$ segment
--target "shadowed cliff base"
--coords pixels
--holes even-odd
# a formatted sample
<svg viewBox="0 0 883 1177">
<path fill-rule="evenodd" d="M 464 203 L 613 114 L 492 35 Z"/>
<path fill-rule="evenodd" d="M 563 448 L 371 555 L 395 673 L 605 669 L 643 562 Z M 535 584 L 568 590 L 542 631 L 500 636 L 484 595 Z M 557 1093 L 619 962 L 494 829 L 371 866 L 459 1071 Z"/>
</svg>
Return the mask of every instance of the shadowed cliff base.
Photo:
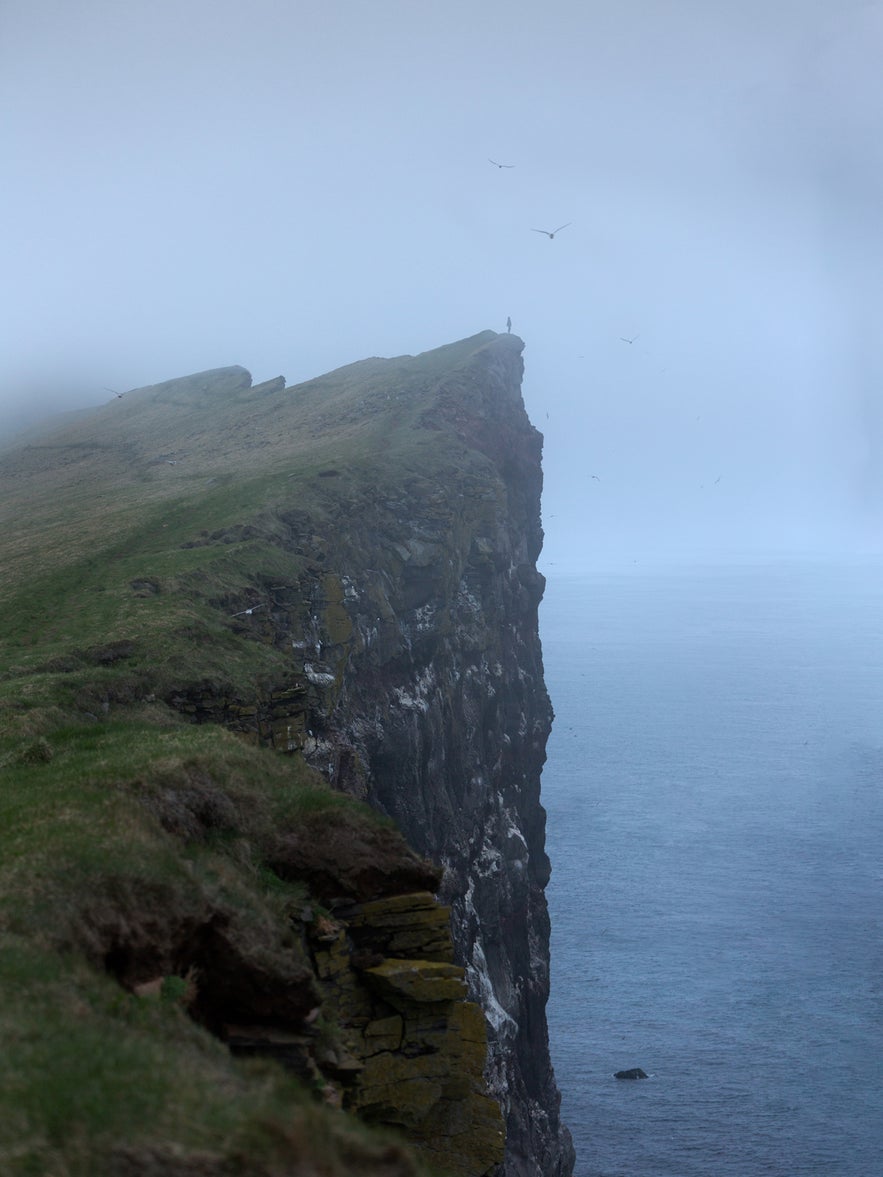
<svg viewBox="0 0 883 1177">
<path fill-rule="evenodd" d="M 547 863 L 538 783 L 551 719 L 537 633 L 541 437 L 528 422 L 520 396 L 521 341 L 489 332 L 416 357 L 362 361 L 290 390 L 279 379 L 254 387 L 243 368 L 220 369 L 134 391 L 5 453 L 0 460 L 0 564 L 11 571 L 0 586 L 3 905 L 0 910 L 7 1009 L 0 1031 L 16 1083 L 0 1088 L 0 1153 L 12 1174 L 48 1165 L 70 1173 L 107 1172 L 285 1172 L 307 1136 L 320 1141 L 328 1172 L 494 1173 L 503 1159 L 507 1175 L 569 1173 L 573 1154 L 559 1118 L 543 1013 L 548 987 Z M 358 1120 L 398 1131 L 400 1145 L 350 1144 Z"/>
</svg>

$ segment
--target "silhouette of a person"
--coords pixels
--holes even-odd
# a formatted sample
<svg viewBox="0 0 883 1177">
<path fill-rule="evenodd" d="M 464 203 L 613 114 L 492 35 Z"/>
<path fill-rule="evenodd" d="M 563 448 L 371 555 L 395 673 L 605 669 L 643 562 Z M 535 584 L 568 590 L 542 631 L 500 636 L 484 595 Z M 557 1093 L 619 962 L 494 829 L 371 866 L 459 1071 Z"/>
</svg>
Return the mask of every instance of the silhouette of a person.
<svg viewBox="0 0 883 1177">
<path fill-rule="evenodd" d="M 507 317 L 507 333 L 511 333 L 511 317 Z"/>
</svg>

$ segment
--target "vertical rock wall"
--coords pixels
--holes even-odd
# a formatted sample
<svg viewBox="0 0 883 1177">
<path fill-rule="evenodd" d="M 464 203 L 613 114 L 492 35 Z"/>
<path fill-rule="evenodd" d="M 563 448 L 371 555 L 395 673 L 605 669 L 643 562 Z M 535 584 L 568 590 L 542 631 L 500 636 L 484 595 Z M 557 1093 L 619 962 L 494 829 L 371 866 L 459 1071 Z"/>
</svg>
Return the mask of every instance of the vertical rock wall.
<svg viewBox="0 0 883 1177">
<path fill-rule="evenodd" d="M 489 336 L 465 364 L 443 376 L 427 397 L 421 420 L 438 457 L 431 474 L 415 471 L 405 485 L 384 487 L 353 516 L 352 505 L 341 513 L 334 568 L 317 581 L 320 659 L 308 671 L 327 691 L 327 711 L 312 713 L 306 753 L 339 786 L 361 795 L 395 819 L 413 847 L 445 867 L 441 898 L 451 905 L 454 942 L 474 1000 L 483 1007 L 489 1024 L 488 1083 L 507 1117 L 506 1177 L 562 1177 L 573 1169 L 571 1138 L 558 1118 L 559 1098 L 549 1058 L 545 1008 L 549 985 L 549 924 L 544 889 L 549 877 L 539 782 L 553 714 L 544 684 L 537 613 L 545 582 L 535 567 L 540 550 L 541 436 L 530 424 L 521 399 L 521 341 L 511 336 Z"/>
<path fill-rule="evenodd" d="M 336 1097 L 366 1118 L 399 1125 L 423 1151 L 465 1177 L 513 1177 L 568 1177 L 574 1162 L 549 1058 L 545 1012 L 549 981 L 549 926 L 544 890 L 549 874 L 539 785 L 551 720 L 539 645 L 541 438 L 528 421 L 521 398 L 521 340 L 488 332 L 421 356 L 361 362 L 289 390 L 277 379 L 253 389 L 244 369 L 222 369 L 145 389 L 61 432 L 55 443 L 22 449 L 5 468 L 6 490 L 25 504 L 40 499 L 56 527 L 51 500 L 89 488 L 87 506 L 122 499 L 119 536 L 109 536 L 103 507 L 93 523 L 96 549 L 115 570 L 169 512 L 180 547 L 145 551 L 118 600 L 126 622 L 114 638 L 47 663 L 43 670 L 64 675 L 94 664 L 103 674 L 77 702 L 95 723 L 98 709 L 162 700 L 195 723 L 223 724 L 252 742 L 304 757 L 335 787 L 366 799 L 393 819 L 413 847 L 443 870 L 417 865 L 383 822 L 369 835 L 358 821 L 293 818 L 264 852 L 275 874 L 306 883 L 330 912 L 301 917 L 308 964 L 291 974 L 288 918 L 268 958 L 246 922 L 233 939 L 223 929 L 234 920 L 184 891 L 178 925 L 143 886 L 130 890 L 134 917 L 120 921 L 123 895 L 116 883 L 94 959 L 134 992 L 194 968 L 203 978 L 193 1015 L 242 1052 L 270 1053 L 316 1081 L 330 1078 Z M 155 803 L 154 812 L 170 834 L 197 839 L 220 812 L 225 832 L 237 809 L 210 778 L 187 771 Z M 450 906 L 452 942 L 436 940 L 446 914 L 428 894 L 441 878 L 440 900 Z M 331 1017 L 319 1036 L 312 1021 L 321 989 Z M 136 652 L 139 669 L 103 675 Z M 146 512 L 130 532 L 134 500 Z M 36 570 L 46 565 L 39 548 L 30 553 Z M 128 590 L 146 611 L 129 612 Z"/>
</svg>

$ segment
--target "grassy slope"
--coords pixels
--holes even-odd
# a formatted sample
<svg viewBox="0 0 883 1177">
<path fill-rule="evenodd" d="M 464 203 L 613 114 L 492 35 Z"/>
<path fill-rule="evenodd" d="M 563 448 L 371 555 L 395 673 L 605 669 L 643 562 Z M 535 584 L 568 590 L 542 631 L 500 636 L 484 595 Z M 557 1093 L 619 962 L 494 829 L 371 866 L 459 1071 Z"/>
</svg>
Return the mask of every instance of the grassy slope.
<svg viewBox="0 0 883 1177">
<path fill-rule="evenodd" d="M 417 357 L 362 361 L 293 389 L 267 394 L 242 387 L 242 369 L 225 369 L 130 393 L 61 431 L 0 460 L 0 634 L 5 664 L 22 674 L 68 653 L 133 639 L 154 672 L 168 660 L 181 659 L 181 631 L 192 624 L 202 636 L 200 653 L 188 648 L 187 657 L 213 675 L 261 672 L 261 659 L 251 643 L 238 642 L 228 623 L 232 608 L 221 614 L 206 601 L 232 600 L 249 585 L 297 573 L 290 554 L 278 551 L 283 515 L 303 516 L 309 523 L 308 548 L 315 552 L 333 543 L 332 522 L 341 502 L 387 483 L 400 488 L 410 479 L 427 477 L 451 458 L 439 450 L 444 435 L 416 427 L 439 379 L 466 362 L 491 333 Z M 139 596 L 130 586 L 145 579 L 160 592 Z"/>
<path fill-rule="evenodd" d="M 274 877 L 263 862 L 271 833 L 293 822 L 303 807 L 350 805 L 327 791 L 305 766 L 244 743 L 222 729 L 184 724 L 158 700 L 175 683 L 205 680 L 248 694 L 284 672 L 283 655 L 270 644 L 252 641 L 232 617 L 258 583 L 296 586 L 299 568 L 334 551 L 334 520 L 343 504 L 432 473 L 450 441 L 417 426 L 437 384 L 494 337 L 490 333 L 422 356 L 358 363 L 294 389 L 253 391 L 241 369 L 219 370 L 132 393 L 0 457 L 0 988 L 0 1171 L 14 1173 L 91 1174 L 101 1149 L 123 1140 L 219 1150 L 226 1156 L 285 1157 L 308 1135 L 327 1142 L 329 1172 L 349 1172 L 345 1136 L 280 1071 L 243 1068 L 187 1017 L 174 984 L 168 1000 L 136 998 L 104 970 L 112 919 L 146 919 L 139 896 L 154 895 L 161 910 L 183 924 L 195 909 L 233 913 L 264 939 L 247 947 L 255 955 L 285 952 L 288 910 L 304 901 L 303 889 Z M 175 782 L 210 779 L 224 810 L 206 835 L 183 843 L 164 830 L 152 801 Z M 301 555 L 291 552 L 291 528 L 302 538 Z"/>
</svg>

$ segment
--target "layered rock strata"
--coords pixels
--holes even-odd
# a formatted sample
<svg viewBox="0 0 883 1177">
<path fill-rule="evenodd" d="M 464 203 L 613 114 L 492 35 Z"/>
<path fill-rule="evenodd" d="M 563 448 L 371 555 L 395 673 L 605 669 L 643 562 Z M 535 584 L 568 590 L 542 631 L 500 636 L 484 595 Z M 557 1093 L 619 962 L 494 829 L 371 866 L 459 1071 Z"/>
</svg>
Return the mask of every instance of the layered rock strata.
<svg viewBox="0 0 883 1177">
<path fill-rule="evenodd" d="M 445 865 L 442 898 L 451 904 L 455 944 L 474 999 L 483 1007 L 489 1024 L 489 1086 L 505 1110 L 508 1132 L 506 1172 L 511 1177 L 567 1173 L 572 1163 L 569 1141 L 558 1120 L 558 1097 L 549 1057 L 545 1010 L 549 989 L 549 925 L 544 889 L 549 877 L 539 783 L 552 716 L 543 678 L 537 614 L 544 583 L 535 566 L 540 550 L 541 437 L 528 421 L 520 395 L 522 368 L 518 342 L 503 336 L 475 354 L 470 369 L 441 387 L 425 416 L 425 427 L 447 433 L 484 458 L 481 483 L 453 465 L 445 483 L 414 483 L 405 510 L 386 507 L 385 570 L 358 556 L 341 569 L 342 600 L 327 592 L 326 609 L 345 608 L 352 627 L 338 671 L 341 683 L 313 757 L 320 764 L 327 748 L 331 775 L 345 787 L 363 789 L 368 800 L 393 817 L 417 851 Z"/>
<path fill-rule="evenodd" d="M 367 1120 L 396 1126 L 433 1162 L 451 1174 L 495 1173 L 504 1157 L 504 1125 L 498 1103 L 487 1094 L 483 1073 L 486 1056 L 486 1023 L 480 1007 L 467 1001 L 463 968 L 454 964 L 447 909 L 439 907 L 430 893 L 416 893 L 367 903 L 338 920 L 324 922 L 314 939 L 316 969 L 329 1006 L 336 1010 L 342 1049 L 321 1060 L 326 1070 L 337 1067 L 344 1081 L 344 1106 Z"/>
<path fill-rule="evenodd" d="M 112 974 L 126 990 L 144 1001 L 176 1002 L 239 1057 L 272 1059 L 297 1076 L 322 1102 L 395 1132 L 438 1172 L 450 1177 L 497 1177 L 504 1157 L 505 1126 L 499 1104 L 488 1092 L 484 1072 L 487 1056 L 486 1022 L 480 1006 L 468 1001 L 464 967 L 455 963 L 449 911 L 434 898 L 441 872 L 409 851 L 401 835 L 360 806 L 337 805 L 301 822 L 267 849 L 275 877 L 305 886 L 310 900 L 283 922 L 245 917 L 233 903 L 205 893 L 192 878 L 186 886 L 109 878 L 57 933 L 61 950 L 85 949 L 92 964 Z M 197 794 L 206 802 L 222 795 L 207 778 L 187 791 L 193 812 L 202 811 Z M 152 797 L 147 807 L 163 820 L 179 811 L 165 796 L 160 810 Z M 202 1170 L 211 1177 L 228 1172 L 218 1155 Z M 178 826 L 175 833 L 193 848 L 197 831 Z"/>
<path fill-rule="evenodd" d="M 549 924 L 544 890 L 549 874 L 539 782 L 552 715 L 544 683 L 537 613 L 545 582 L 535 567 L 540 550 L 541 436 L 529 422 L 521 398 L 521 340 L 487 333 L 476 338 L 466 360 L 398 395 L 420 408 L 419 429 L 432 451 L 432 462 L 387 474 L 378 465 L 372 486 L 347 484 L 338 469 L 326 471 L 327 513 L 323 527 L 293 511 L 286 517 L 290 538 L 308 564 L 295 585 L 277 587 L 260 615 L 249 621 L 254 637 L 291 651 L 291 677 L 243 716 L 229 700 L 178 698 L 200 718 L 220 718 L 283 748 L 301 752 L 336 787 L 362 797 L 393 818 L 415 850 L 445 867 L 440 896 L 451 908 L 456 961 L 463 967 L 470 998 L 482 1007 L 488 1024 L 487 1087 L 503 1108 L 507 1126 L 507 1177 L 553 1177 L 570 1173 L 573 1161 L 569 1135 L 558 1120 L 559 1098 L 549 1057 L 545 1010 L 549 987 Z"/>
</svg>

